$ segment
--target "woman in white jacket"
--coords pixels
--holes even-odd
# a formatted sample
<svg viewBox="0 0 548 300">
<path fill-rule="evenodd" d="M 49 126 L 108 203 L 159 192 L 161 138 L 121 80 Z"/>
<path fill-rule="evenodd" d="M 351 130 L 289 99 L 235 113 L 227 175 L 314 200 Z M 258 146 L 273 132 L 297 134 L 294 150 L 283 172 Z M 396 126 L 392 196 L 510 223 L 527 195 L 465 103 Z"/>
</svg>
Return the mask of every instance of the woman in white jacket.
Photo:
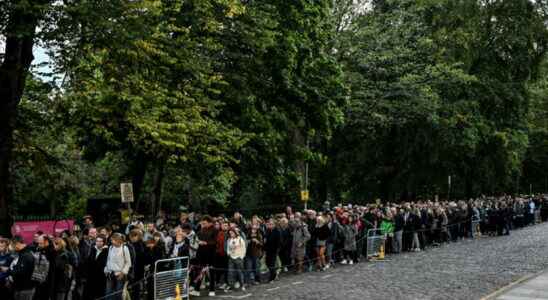
<svg viewBox="0 0 548 300">
<path fill-rule="evenodd" d="M 130 253 L 128 248 L 124 243 L 124 237 L 118 233 L 114 233 L 111 238 L 112 246 L 109 247 L 108 251 L 107 262 L 104 271 L 107 278 L 107 285 L 105 294 L 108 295 L 107 299 L 110 300 L 122 299 L 122 290 L 127 278 L 127 276 L 132 265 Z"/>
<path fill-rule="evenodd" d="M 229 258 L 228 266 L 229 266 L 230 282 L 233 288 L 237 288 L 235 285 L 236 277 L 241 287 L 242 291 L 245 291 L 244 280 L 244 260 L 246 252 L 246 243 L 239 233 L 236 229 L 232 229 L 228 231 L 229 237 L 227 241 L 227 254 Z"/>
</svg>

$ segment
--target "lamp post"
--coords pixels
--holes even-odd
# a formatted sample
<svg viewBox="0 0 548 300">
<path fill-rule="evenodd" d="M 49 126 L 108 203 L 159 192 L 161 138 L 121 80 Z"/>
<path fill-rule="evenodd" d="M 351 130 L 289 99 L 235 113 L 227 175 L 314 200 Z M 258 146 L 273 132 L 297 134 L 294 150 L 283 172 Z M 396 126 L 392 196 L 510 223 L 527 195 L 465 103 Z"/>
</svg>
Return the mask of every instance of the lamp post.
<svg viewBox="0 0 548 300">
<path fill-rule="evenodd" d="M 452 179 L 451 175 L 448 175 L 448 185 L 447 198 L 448 202 L 450 200 L 451 188 L 452 183 Z"/>
</svg>

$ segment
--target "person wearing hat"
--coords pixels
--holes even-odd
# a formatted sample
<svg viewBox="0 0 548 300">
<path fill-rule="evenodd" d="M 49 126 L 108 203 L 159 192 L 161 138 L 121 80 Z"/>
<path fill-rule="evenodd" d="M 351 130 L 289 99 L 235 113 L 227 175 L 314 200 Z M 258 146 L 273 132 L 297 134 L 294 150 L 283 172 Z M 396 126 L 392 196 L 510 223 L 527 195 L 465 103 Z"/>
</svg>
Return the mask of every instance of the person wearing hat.
<svg viewBox="0 0 548 300">
<path fill-rule="evenodd" d="M 17 235 L 12 240 L 12 244 L 18 256 L 17 262 L 8 271 L 4 266 L 0 270 L 3 271 L 7 271 L 8 275 L 13 278 L 14 300 L 32 300 L 35 292 L 35 284 L 31 279 L 34 268 L 34 257 L 30 249 L 25 242 L 22 237 Z"/>
<path fill-rule="evenodd" d="M 83 217 L 83 221 L 82 226 L 84 228 L 89 228 L 87 229 L 94 227 L 93 217 L 91 215 L 87 215 Z"/>
</svg>

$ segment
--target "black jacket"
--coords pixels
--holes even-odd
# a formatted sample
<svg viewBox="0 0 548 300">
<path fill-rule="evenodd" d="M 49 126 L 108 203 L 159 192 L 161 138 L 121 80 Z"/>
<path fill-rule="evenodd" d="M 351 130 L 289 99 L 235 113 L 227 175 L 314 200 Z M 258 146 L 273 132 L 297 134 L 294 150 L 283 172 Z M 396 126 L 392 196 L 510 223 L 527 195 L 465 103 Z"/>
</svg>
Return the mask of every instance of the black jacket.
<svg viewBox="0 0 548 300">
<path fill-rule="evenodd" d="M 324 226 L 314 228 L 315 234 L 315 235 L 319 241 L 325 241 L 329 238 L 330 234 L 330 230 L 327 224 L 322 225 Z"/>
<path fill-rule="evenodd" d="M 57 293 L 62 292 L 69 292 L 70 288 L 74 270 L 70 263 L 69 255 L 67 251 L 61 251 L 63 252 L 58 252 L 55 258 L 54 263 L 54 279 L 53 283 L 54 287 L 54 291 Z"/>
<path fill-rule="evenodd" d="M 400 212 L 394 216 L 394 232 L 397 232 L 403 230 L 404 225 L 404 221 L 403 214 Z"/>
<path fill-rule="evenodd" d="M 85 289 L 84 298 L 90 300 L 99 298 L 104 296 L 104 294 L 106 283 L 106 277 L 104 273 L 104 269 L 106 265 L 107 261 L 108 253 L 108 248 L 105 248 L 97 255 L 98 250 L 94 247 L 90 250 L 90 254 L 86 263 L 88 272 L 87 280 Z"/>
<path fill-rule="evenodd" d="M 186 237 L 183 241 L 183 245 L 180 247 L 179 248 L 177 253 L 177 257 L 188 257 L 189 255 L 189 247 L 190 243 L 188 239 Z M 169 256 L 173 255 L 173 253 L 176 243 L 176 241 L 174 241 L 171 246 L 169 250 L 168 255 Z"/>
<path fill-rule="evenodd" d="M 134 251 L 134 258 L 132 262 L 133 263 L 134 263 L 133 269 L 134 273 L 134 277 L 133 280 L 136 281 L 141 279 L 144 278 L 145 266 L 146 261 L 145 254 L 145 244 L 141 241 L 137 241 L 139 242 L 131 243 Z"/>
<path fill-rule="evenodd" d="M 18 258 L 17 262 L 13 268 L 9 273 L 13 278 L 14 281 L 13 286 L 14 290 L 18 291 L 29 290 L 35 287 L 35 283 L 31 279 L 34 268 L 34 257 L 30 248 L 26 247 L 18 253 Z"/>
<path fill-rule="evenodd" d="M 155 265 L 156 261 L 164 258 L 164 253 L 163 246 L 159 246 L 157 245 L 152 248 L 148 247 L 146 249 L 145 256 L 146 260 L 145 264 L 150 266 L 150 270 L 154 272 L 155 270 Z"/>
<path fill-rule="evenodd" d="M 278 253 L 279 249 L 280 242 L 281 236 L 279 230 L 275 228 L 271 230 L 266 229 L 264 237 L 264 250 L 267 255 L 275 255 Z"/>
<path fill-rule="evenodd" d="M 89 269 L 88 271 L 89 266 L 87 264 L 91 255 L 92 251 L 94 248 L 94 241 L 89 239 L 85 239 L 80 242 L 79 246 L 80 268 L 79 266 L 80 276 L 83 278 L 87 278 L 89 274 Z"/>
<path fill-rule="evenodd" d="M 291 229 L 288 227 L 284 229 L 280 228 L 280 247 L 282 250 L 283 251 L 289 251 L 290 254 L 292 242 L 292 239 L 293 241 Z"/>
</svg>

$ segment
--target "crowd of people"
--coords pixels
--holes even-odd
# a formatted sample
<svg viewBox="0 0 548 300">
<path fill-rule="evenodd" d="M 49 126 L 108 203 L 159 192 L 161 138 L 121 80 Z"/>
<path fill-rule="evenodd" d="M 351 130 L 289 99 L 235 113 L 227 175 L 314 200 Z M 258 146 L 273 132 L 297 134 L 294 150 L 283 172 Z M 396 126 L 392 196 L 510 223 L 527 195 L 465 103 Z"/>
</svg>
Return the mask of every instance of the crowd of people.
<svg viewBox="0 0 548 300">
<path fill-rule="evenodd" d="M 212 216 L 182 211 L 175 220 L 167 218 L 165 214 L 150 222 L 134 219 L 124 226 L 117 222 L 95 227 L 92 216 L 88 216 L 72 230 L 55 237 L 39 232 L 35 233 L 34 242 L 27 244 L 19 235 L 9 239 L 0 239 L 0 295 L 7 300 L 60 300 L 121 299 L 126 292 L 134 299 L 154 299 L 152 277 L 156 261 L 165 258 L 188 257 L 190 262 L 189 272 L 190 294 L 199 297 L 202 285 L 207 286 L 209 296 L 215 296 L 216 291 L 244 290 L 253 285 L 273 282 L 280 274 L 322 271 L 339 264 L 355 264 L 368 259 L 368 235 L 385 236 L 384 250 L 388 255 L 408 251 L 420 251 L 447 243 L 484 236 L 507 235 L 514 229 L 534 224 L 543 199 L 539 197 L 516 198 L 507 196 L 495 198 L 481 198 L 464 201 L 424 201 L 360 205 L 338 205 L 331 208 L 328 202 L 319 210 L 294 211 L 290 206 L 282 213 L 263 217 L 254 215 L 247 219 L 237 211 L 229 217 L 225 215 Z"/>
</svg>

